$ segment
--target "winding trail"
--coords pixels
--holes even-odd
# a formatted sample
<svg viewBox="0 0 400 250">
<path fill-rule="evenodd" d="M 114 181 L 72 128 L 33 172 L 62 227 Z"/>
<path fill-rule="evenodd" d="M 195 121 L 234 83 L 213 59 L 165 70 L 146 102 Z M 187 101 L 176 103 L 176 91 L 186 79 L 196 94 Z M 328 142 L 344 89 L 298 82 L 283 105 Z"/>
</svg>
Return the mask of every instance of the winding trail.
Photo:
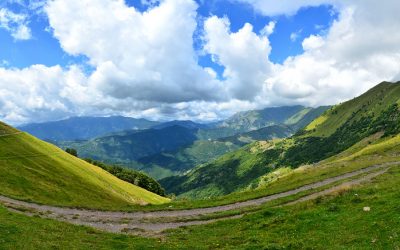
<svg viewBox="0 0 400 250">
<path fill-rule="evenodd" d="M 140 212 L 120 212 L 100 211 L 84 210 L 69 208 L 57 207 L 25 202 L 9 198 L 4 196 L 0 196 L 0 203 L 3 203 L 9 210 L 28 215 L 38 215 L 44 218 L 50 218 L 79 225 L 84 225 L 111 232 L 121 232 L 141 234 L 146 235 L 146 232 L 153 232 L 158 233 L 167 229 L 171 229 L 185 226 L 205 224 L 211 223 L 220 220 L 231 218 L 239 218 L 244 214 L 230 217 L 206 220 L 196 220 L 195 216 L 201 216 L 208 215 L 220 212 L 230 211 L 252 206 L 258 206 L 271 201 L 297 194 L 301 192 L 323 187 L 327 185 L 361 175 L 362 177 L 356 178 L 319 192 L 304 196 L 292 202 L 283 205 L 289 205 L 308 200 L 331 193 L 339 187 L 356 185 L 370 180 L 386 172 L 391 166 L 400 164 L 400 162 L 393 162 L 368 167 L 310 184 L 291 190 L 255 199 L 231 204 L 205 208 L 199 208 L 187 210 Z M 182 222 L 165 222 L 174 218 L 178 220 L 184 218 L 188 221 Z M 143 219 L 152 219 L 148 222 L 144 222 Z"/>
</svg>

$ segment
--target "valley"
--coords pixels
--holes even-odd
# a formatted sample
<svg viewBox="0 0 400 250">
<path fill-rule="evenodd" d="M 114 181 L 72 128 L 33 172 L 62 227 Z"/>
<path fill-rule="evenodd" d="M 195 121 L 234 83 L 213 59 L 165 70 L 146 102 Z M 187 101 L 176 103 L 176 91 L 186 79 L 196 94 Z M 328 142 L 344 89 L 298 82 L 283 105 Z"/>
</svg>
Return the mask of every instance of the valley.
<svg viewBox="0 0 400 250">
<path fill-rule="evenodd" d="M 85 141 L 59 141 L 54 143 L 63 148 L 71 147 L 76 149 L 82 158 L 91 158 L 113 164 L 119 164 L 143 171 L 158 179 L 183 173 L 198 165 L 211 161 L 227 153 L 234 151 L 247 144 L 260 140 L 269 140 L 288 137 L 320 115 L 330 107 L 308 108 L 301 106 L 293 106 L 291 107 L 283 107 L 269 108 L 239 113 L 223 121 L 212 124 L 201 124 L 190 121 L 175 121 L 158 124 L 149 129 L 120 131 L 110 135 L 102 136 Z"/>
<path fill-rule="evenodd" d="M 83 237 L 85 241 L 64 242 L 68 247 L 144 248 L 151 247 L 173 249 L 201 246 L 207 248 L 249 248 L 261 245 L 270 247 L 279 246 L 301 248 L 320 246 L 326 237 L 326 225 L 336 236 L 327 240 L 343 247 L 368 246 L 372 244 L 378 248 L 397 247 L 400 221 L 393 217 L 399 204 L 397 199 L 400 169 L 400 134 L 398 101 L 400 97 L 400 84 L 383 82 L 359 97 L 324 110 L 317 118 L 297 130 L 284 122 L 245 132 L 238 128 L 237 134 L 210 140 L 198 140 L 200 134 L 211 127 L 185 121 L 142 130 L 118 132 L 114 134 L 82 142 L 76 141 L 65 145 L 77 148 L 80 153 L 79 143 L 91 143 L 90 150 L 100 141 L 112 142 L 132 151 L 121 151 L 127 156 L 133 153 L 139 155 L 128 159 L 166 166 L 172 169 L 186 170 L 158 181 L 166 190 L 169 198 L 160 196 L 125 181 L 122 173 L 112 175 L 116 170 L 123 171 L 113 160 L 110 166 L 90 159 L 82 160 L 50 144 L 2 123 L 0 127 L 0 141 L 1 147 L 0 168 L 5 178 L 0 179 L 0 217 L 4 223 L 0 228 L 1 238 L 0 244 L 6 248 L 22 246 L 14 238 L 23 234 L 33 247 L 48 248 L 62 233 L 63 239 Z M 182 167 L 182 162 L 174 160 L 176 155 L 188 155 L 194 146 L 203 149 L 191 154 L 208 161 L 203 163 L 193 158 L 197 166 Z M 112 157 L 120 155 L 119 151 L 103 146 L 103 153 Z M 228 143 L 236 146 L 224 152 L 215 142 Z M 208 150 L 220 151 L 221 156 L 206 156 Z M 341 234 L 342 230 L 358 231 L 364 234 Z M 376 227 L 380 228 L 379 236 L 373 233 Z M 206 240 L 200 238 L 206 233 L 211 236 Z M 294 238 L 291 233 L 294 229 L 299 233 Z M 150 156 L 142 157 L 147 151 Z M 226 239 L 222 244 L 220 237 Z M 283 237 L 275 238 L 278 233 Z"/>
<path fill-rule="evenodd" d="M 400 34 L 399 0 L 307 0 L 301 1 L 277 0 L 1 0 L 0 9 L 0 250 L 304 250 L 400 250 Z"/>
</svg>

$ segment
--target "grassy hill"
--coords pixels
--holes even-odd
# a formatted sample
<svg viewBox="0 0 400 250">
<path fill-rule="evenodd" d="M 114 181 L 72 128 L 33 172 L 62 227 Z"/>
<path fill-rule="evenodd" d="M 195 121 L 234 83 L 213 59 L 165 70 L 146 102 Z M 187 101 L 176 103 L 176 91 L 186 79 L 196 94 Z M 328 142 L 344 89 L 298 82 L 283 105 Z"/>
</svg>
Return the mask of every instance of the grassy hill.
<svg viewBox="0 0 400 250">
<path fill-rule="evenodd" d="M 169 201 L 168 199 L 161 197 L 141 188 L 120 180 L 102 169 L 66 153 L 57 147 L 42 141 L 28 134 L 19 132 L 5 124 L 0 123 L 0 194 L 18 199 L 40 203 L 64 206 L 117 209 L 142 204 L 161 204 Z"/>
<path fill-rule="evenodd" d="M 355 186 L 342 187 L 326 196 L 289 206 L 279 207 L 274 206 L 291 200 L 289 199 L 263 205 L 256 211 L 241 218 L 221 221 L 208 225 L 187 227 L 175 230 L 170 230 L 159 238 L 149 238 L 120 234 L 105 233 L 90 228 L 34 217 L 29 217 L 8 211 L 0 206 L 0 236 L 0 247 L 7 249 L 21 249 L 29 247 L 36 249 L 62 248 L 77 249 L 189 249 L 339 249 L 396 249 L 400 247 L 399 238 L 400 232 L 399 201 L 400 170 L 399 166 L 393 166 L 388 172 L 366 183 Z M 268 194 L 280 192 L 301 186 L 316 180 L 354 169 L 358 169 L 378 163 L 400 161 L 400 136 L 380 138 L 379 133 L 359 142 L 339 155 L 332 157 L 319 164 L 296 169 L 280 175 L 274 180 L 250 192 L 232 194 L 242 198 L 247 195 Z M 364 211 L 363 207 L 369 207 L 371 211 Z M 175 202 L 168 205 L 177 206 Z M 229 200 L 229 195 L 223 199 Z"/>
<path fill-rule="evenodd" d="M 254 143 L 229 154 L 225 155 L 213 162 L 197 167 L 185 175 L 167 178 L 160 181 L 167 191 L 186 197 L 199 198 L 226 194 L 256 185 L 254 181 L 259 177 L 266 174 L 279 167 L 295 168 L 303 164 L 311 164 L 333 156 L 351 147 L 369 136 L 379 133 L 384 138 L 400 133 L 400 113 L 398 103 L 400 99 L 400 84 L 383 82 L 359 97 L 334 107 L 326 111 L 303 130 L 290 138 L 278 141 L 260 142 Z"/>
</svg>

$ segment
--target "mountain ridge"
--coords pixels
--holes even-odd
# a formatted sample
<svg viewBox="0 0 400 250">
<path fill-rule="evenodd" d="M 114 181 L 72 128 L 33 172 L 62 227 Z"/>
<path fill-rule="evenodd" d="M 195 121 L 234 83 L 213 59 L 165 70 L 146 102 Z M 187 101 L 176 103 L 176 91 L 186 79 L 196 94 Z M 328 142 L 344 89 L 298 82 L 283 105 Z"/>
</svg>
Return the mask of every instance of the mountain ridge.
<svg viewBox="0 0 400 250">
<path fill-rule="evenodd" d="M 278 167 L 288 167 L 295 168 L 303 164 L 311 164 L 333 156 L 345 150 L 365 138 L 383 130 L 382 136 L 388 136 L 400 132 L 400 113 L 398 104 L 400 99 L 400 84 L 383 82 L 360 96 L 351 100 L 326 110 L 323 114 L 304 129 L 287 139 L 253 143 L 236 151 L 220 157 L 216 161 L 201 165 L 184 175 L 166 178 L 160 181 L 167 191 L 183 196 L 194 198 L 200 198 L 231 193 L 249 187 L 259 177 Z M 337 119 L 346 119 L 339 123 Z"/>
</svg>

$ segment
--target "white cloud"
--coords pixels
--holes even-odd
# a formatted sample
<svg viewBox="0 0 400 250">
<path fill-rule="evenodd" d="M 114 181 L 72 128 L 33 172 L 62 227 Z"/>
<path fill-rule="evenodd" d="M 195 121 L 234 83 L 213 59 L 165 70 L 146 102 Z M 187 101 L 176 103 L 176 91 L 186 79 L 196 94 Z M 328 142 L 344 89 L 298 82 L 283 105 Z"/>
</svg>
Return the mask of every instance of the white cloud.
<svg viewBox="0 0 400 250">
<path fill-rule="evenodd" d="M 8 69 L 0 68 L 0 118 L 11 123 L 20 123 L 28 121 L 52 119 L 54 117 L 61 117 L 75 110 L 71 110 L 73 104 L 66 99 L 61 97 L 60 93 L 65 87 L 64 79 L 70 72 L 64 72 L 59 66 L 51 67 L 47 67 L 40 65 L 35 65 L 24 69 Z"/>
<path fill-rule="evenodd" d="M 209 18 L 205 22 L 205 45 L 204 50 L 212 55 L 215 62 L 225 67 L 223 75 L 226 79 L 224 83 L 228 91 L 235 98 L 243 100 L 252 100 L 258 94 L 262 87 L 262 83 L 270 72 L 272 66 L 268 59 L 271 49 L 269 42 L 268 37 L 264 36 L 259 36 L 253 32 L 253 28 L 251 24 L 247 23 L 240 30 L 235 33 L 230 33 L 230 24 L 228 18 L 219 18 L 214 16 Z M 274 24 L 270 23 L 266 33 L 272 33 Z"/>
<path fill-rule="evenodd" d="M 324 38 L 319 35 L 312 35 L 307 38 L 303 40 L 302 45 L 302 46 L 305 52 L 306 51 L 313 50 L 321 48 L 324 44 L 325 42 Z"/>
<path fill-rule="evenodd" d="M 268 37 L 274 32 L 275 22 L 270 22 L 258 35 L 248 23 L 237 31 L 231 32 L 229 19 L 214 16 L 207 19 L 204 26 L 204 51 L 212 55 L 213 60 L 224 67 L 223 80 L 218 80 L 215 70 L 198 66 L 196 52 L 193 48 L 193 34 L 196 29 L 196 3 L 191 0 L 165 0 L 143 13 L 125 5 L 123 0 L 51 0 L 45 9 L 54 35 L 68 54 L 87 56 L 95 72 L 86 75 L 77 65 L 66 68 L 35 65 L 21 70 L 0 66 L 0 119 L 13 123 L 50 120 L 78 114 L 95 115 L 120 114 L 157 119 L 197 119 L 212 120 L 227 116 L 236 111 L 270 106 L 300 104 L 311 105 L 335 104 L 361 93 L 381 81 L 400 79 L 400 32 L 398 34 L 400 5 L 394 0 L 387 0 L 384 5 L 373 0 L 327 1 L 281 1 L 271 10 L 269 5 L 277 1 L 248 1 L 261 13 L 274 15 L 295 13 L 299 8 L 324 3 L 334 3 L 340 14 L 337 21 L 322 34 L 314 34 L 301 41 L 305 53 L 287 59 L 283 64 L 274 64 L 267 59 L 272 49 Z"/>
<path fill-rule="evenodd" d="M 264 36 L 268 36 L 272 34 L 273 33 L 275 29 L 276 23 L 275 21 L 270 21 L 260 32 L 260 34 Z"/>
<path fill-rule="evenodd" d="M 303 47 L 305 52 L 301 55 L 288 59 L 272 76 L 267 78 L 267 83 L 279 96 L 298 100 L 304 103 L 314 105 L 331 104 L 351 98 L 365 91 L 381 81 L 394 79 L 400 72 L 400 35 L 395 31 L 400 24 L 400 20 L 397 13 L 400 9 L 397 1 L 387 1 L 384 6 L 372 0 L 362 1 L 349 1 L 341 10 L 339 18 L 332 26 L 325 37 L 312 35 L 303 41 Z"/>
<path fill-rule="evenodd" d="M 141 13 L 131 7 L 126 6 L 123 0 L 72 0 L 68 1 L 58 0 L 52 0 L 45 9 L 55 36 L 60 42 L 63 49 L 71 55 L 86 55 L 96 70 L 89 80 L 90 87 L 116 99 L 130 99 L 158 102 L 172 103 L 197 100 L 218 100 L 226 98 L 221 90 L 220 83 L 212 78 L 209 73 L 198 65 L 196 53 L 193 48 L 193 34 L 196 28 L 196 14 L 197 4 L 190 0 L 166 0 L 161 2 L 159 6 L 152 8 L 146 12 Z"/>
<path fill-rule="evenodd" d="M 302 29 L 299 30 L 290 34 L 290 40 L 293 42 L 297 41 L 299 38 L 302 32 Z"/>
<path fill-rule="evenodd" d="M 0 28 L 2 28 L 8 31 L 15 40 L 28 40 L 32 37 L 30 28 L 28 26 L 28 16 L 23 14 L 18 14 L 11 11 L 5 8 L 1 8 L 0 11 Z"/>
</svg>

